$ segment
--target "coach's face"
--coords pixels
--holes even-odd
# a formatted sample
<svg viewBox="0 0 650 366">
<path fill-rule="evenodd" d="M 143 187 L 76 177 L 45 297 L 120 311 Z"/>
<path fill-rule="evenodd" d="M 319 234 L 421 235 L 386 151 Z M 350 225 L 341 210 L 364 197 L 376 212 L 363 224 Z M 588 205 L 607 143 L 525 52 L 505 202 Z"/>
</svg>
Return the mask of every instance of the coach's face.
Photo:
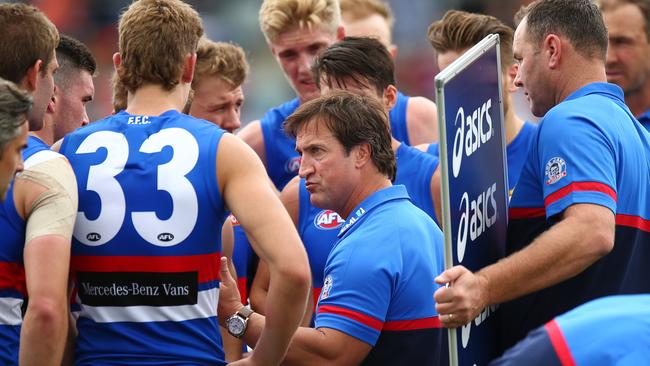
<svg viewBox="0 0 650 366">
<path fill-rule="evenodd" d="M 20 134 L 5 145 L 1 152 L 0 159 L 0 202 L 3 202 L 10 184 L 16 174 L 17 173 L 23 170 L 22 150 L 26 147 L 27 142 L 28 124 L 24 122 L 20 128 Z"/>
<path fill-rule="evenodd" d="M 295 29 L 283 32 L 275 40 L 270 43 L 271 50 L 283 70 L 285 75 L 300 99 L 302 103 L 316 98 L 321 95 L 311 72 L 311 66 L 315 57 L 319 55 L 323 50 L 336 41 L 336 34 L 320 30 L 311 30 L 300 28 Z"/>
<path fill-rule="evenodd" d="M 545 57 L 546 52 L 542 52 L 543 44 L 537 45 L 532 44 L 529 38 L 527 30 L 527 20 L 524 18 L 515 32 L 513 44 L 513 52 L 515 61 L 518 63 L 518 69 L 514 82 L 517 87 L 522 87 L 529 102 L 532 114 L 539 117 L 543 117 L 546 112 L 555 105 L 553 97 L 554 90 L 551 78 L 548 72 L 546 72 Z"/>
<path fill-rule="evenodd" d="M 355 168 L 356 146 L 348 154 L 342 145 L 324 123 L 317 119 L 307 123 L 299 129 L 296 138 L 296 149 L 302 157 L 299 173 L 300 177 L 306 180 L 306 188 L 310 194 L 310 203 L 316 207 L 334 210 L 342 216 L 346 215 L 343 211 L 347 203 L 353 196 L 356 184 L 359 179 L 359 170 Z"/>
</svg>

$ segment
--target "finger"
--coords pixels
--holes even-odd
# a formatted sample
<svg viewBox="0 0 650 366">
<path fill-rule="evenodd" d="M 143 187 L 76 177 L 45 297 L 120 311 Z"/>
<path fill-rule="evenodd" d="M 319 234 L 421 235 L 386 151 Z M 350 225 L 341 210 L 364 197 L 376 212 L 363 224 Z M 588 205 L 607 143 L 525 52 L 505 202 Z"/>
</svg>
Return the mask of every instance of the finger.
<svg viewBox="0 0 650 366">
<path fill-rule="evenodd" d="M 234 281 L 230 273 L 228 262 L 228 258 L 224 256 L 220 258 L 220 266 L 221 282 L 232 281 Z"/>
<path fill-rule="evenodd" d="M 455 266 L 445 271 L 435 278 L 435 282 L 439 284 L 453 283 L 457 279 L 463 274 L 468 271 L 465 267 L 461 266 Z"/>
<path fill-rule="evenodd" d="M 460 310 L 454 303 L 444 303 L 442 304 L 438 303 L 434 306 L 438 314 L 445 315 L 449 314 L 456 313 Z"/>
<path fill-rule="evenodd" d="M 445 303 L 449 302 L 453 300 L 453 294 L 454 290 L 448 287 L 441 287 L 434 292 L 434 299 L 436 303 Z"/>
<path fill-rule="evenodd" d="M 443 315 L 439 316 L 440 321 L 442 326 L 446 328 L 455 328 L 459 326 L 458 322 L 456 320 L 454 315 L 452 314 L 445 314 L 447 315 Z"/>
</svg>

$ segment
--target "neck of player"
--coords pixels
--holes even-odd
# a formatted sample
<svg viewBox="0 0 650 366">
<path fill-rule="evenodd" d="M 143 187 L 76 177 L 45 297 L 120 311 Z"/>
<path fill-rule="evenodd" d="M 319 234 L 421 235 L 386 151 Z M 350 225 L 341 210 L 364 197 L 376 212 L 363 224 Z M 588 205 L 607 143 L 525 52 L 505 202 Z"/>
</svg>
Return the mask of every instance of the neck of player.
<svg viewBox="0 0 650 366">
<path fill-rule="evenodd" d="M 128 106 L 126 110 L 129 114 L 138 115 L 142 115 L 157 116 L 167 111 L 171 110 L 182 111 L 187 101 L 188 95 L 190 88 L 189 84 L 184 83 L 180 83 L 171 90 L 165 90 L 161 85 L 147 84 L 142 86 L 133 93 L 129 93 L 129 97 Z"/>
</svg>

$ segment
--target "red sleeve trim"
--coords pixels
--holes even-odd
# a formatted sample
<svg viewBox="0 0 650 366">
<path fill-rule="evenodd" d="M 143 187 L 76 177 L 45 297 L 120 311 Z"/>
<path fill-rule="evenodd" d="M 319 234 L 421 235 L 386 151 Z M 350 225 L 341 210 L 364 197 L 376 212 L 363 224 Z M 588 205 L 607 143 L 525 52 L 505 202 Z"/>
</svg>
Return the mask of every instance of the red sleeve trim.
<svg viewBox="0 0 650 366">
<path fill-rule="evenodd" d="M 553 321 L 548 322 L 544 327 L 549 336 L 552 345 L 559 359 L 562 366 L 575 366 L 576 364 L 572 356 L 568 346 L 564 337 L 558 325 L 555 320 L 551 320 Z"/>
<path fill-rule="evenodd" d="M 637 216 L 621 214 L 616 214 L 616 225 L 631 227 L 636 228 L 643 231 L 650 232 L 650 221 Z"/>
<path fill-rule="evenodd" d="M 615 201 L 617 200 L 617 196 L 615 191 L 612 188 L 605 184 L 597 182 L 574 182 L 548 195 L 544 201 L 546 207 L 568 195 L 573 192 L 580 191 L 589 191 L 600 192 L 605 194 L 609 196 Z"/>
<path fill-rule="evenodd" d="M 525 219 L 541 217 L 546 217 L 546 211 L 544 207 L 536 208 L 519 208 L 511 207 L 508 212 L 509 218 L 512 219 Z"/>
<path fill-rule="evenodd" d="M 348 309 L 330 305 L 322 305 L 318 307 L 318 313 L 327 313 L 339 315 L 358 322 L 363 324 L 377 331 L 381 331 L 384 324 L 383 322 L 377 319 L 353 310 Z"/>
<path fill-rule="evenodd" d="M 441 328 L 441 324 L 437 315 L 433 317 L 410 320 L 386 321 L 382 329 L 382 330 L 389 331 L 402 331 L 424 329 Z"/>
</svg>

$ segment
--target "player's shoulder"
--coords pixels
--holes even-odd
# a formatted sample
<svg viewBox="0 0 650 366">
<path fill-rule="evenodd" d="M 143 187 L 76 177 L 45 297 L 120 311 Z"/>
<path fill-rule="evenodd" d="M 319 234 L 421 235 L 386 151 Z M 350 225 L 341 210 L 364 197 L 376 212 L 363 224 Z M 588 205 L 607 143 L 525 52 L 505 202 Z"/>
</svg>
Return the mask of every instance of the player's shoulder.
<svg viewBox="0 0 650 366">
<path fill-rule="evenodd" d="M 251 141 L 255 141 L 262 138 L 262 134 L 261 121 L 259 120 L 253 120 L 247 124 L 236 133 L 237 137 L 250 144 Z"/>
<path fill-rule="evenodd" d="M 409 97 L 408 104 L 408 110 L 409 116 L 418 119 L 427 119 L 436 118 L 437 108 L 436 104 L 432 101 L 425 97 L 419 96 L 413 96 Z"/>
</svg>

